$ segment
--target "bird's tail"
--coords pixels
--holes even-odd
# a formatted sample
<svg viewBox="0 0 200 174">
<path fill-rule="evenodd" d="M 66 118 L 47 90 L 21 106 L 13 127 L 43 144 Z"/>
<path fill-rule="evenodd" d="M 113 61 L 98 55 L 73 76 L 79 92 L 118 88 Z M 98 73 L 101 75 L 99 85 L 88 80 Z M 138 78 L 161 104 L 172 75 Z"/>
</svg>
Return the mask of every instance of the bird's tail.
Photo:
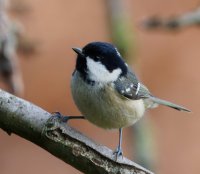
<svg viewBox="0 0 200 174">
<path fill-rule="evenodd" d="M 191 112 L 191 111 L 184 107 L 178 105 L 165 100 L 164 100 L 151 96 L 151 98 L 150 99 L 154 102 L 158 104 L 170 107 L 177 110 L 182 111 Z"/>
</svg>

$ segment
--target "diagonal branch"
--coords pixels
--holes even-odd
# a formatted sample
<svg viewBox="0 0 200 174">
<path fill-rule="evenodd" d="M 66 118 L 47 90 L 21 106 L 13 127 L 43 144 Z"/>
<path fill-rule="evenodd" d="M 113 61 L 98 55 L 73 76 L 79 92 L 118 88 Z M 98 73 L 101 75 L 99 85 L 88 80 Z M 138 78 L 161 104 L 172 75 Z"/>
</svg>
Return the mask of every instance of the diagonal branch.
<svg viewBox="0 0 200 174">
<path fill-rule="evenodd" d="M 36 144 L 49 152 L 60 159 L 81 171 L 88 174 L 97 173 L 95 174 L 101 173 L 105 174 L 107 173 L 130 174 L 153 174 L 153 173 L 133 162 L 125 158 L 119 158 L 116 163 L 112 150 L 111 150 L 104 146 L 99 145 L 95 143 L 91 140 L 77 131 L 63 123 L 57 117 L 51 117 L 51 114 L 36 106 L 29 102 L 19 98 L 4 91 L 0 89 L 0 128 L 1 128 L 10 134 L 10 133 L 14 133 Z"/>
</svg>

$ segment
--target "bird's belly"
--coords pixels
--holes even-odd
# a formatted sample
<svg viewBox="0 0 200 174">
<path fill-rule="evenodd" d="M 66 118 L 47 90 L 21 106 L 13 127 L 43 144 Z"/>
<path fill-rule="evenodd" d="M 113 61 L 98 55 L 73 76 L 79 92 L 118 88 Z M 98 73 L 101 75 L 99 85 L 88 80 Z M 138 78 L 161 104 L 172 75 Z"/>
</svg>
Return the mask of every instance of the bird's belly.
<svg viewBox="0 0 200 174">
<path fill-rule="evenodd" d="M 107 107 L 105 108 L 93 106 L 89 106 L 87 107 L 92 107 L 96 109 L 90 109 L 86 110 L 84 109 L 83 113 L 85 113 L 85 116 L 89 121 L 98 126 L 107 129 L 116 129 L 129 126 L 132 125 L 139 120 L 142 116 L 144 112 L 143 105 L 142 101 L 138 101 L 133 103 L 132 102 L 131 106 L 133 107 L 127 109 L 127 106 L 126 107 L 127 110 L 124 110 L 123 106 L 121 107 L 114 107 L 111 105 L 107 105 Z M 141 109 L 142 112 L 138 111 Z M 139 106 L 139 110 L 138 108 Z"/>
<path fill-rule="evenodd" d="M 95 86 L 91 86 L 85 85 L 85 83 L 79 79 L 78 81 L 76 77 L 72 79 L 71 87 L 72 91 L 72 95 L 77 106 L 81 112 L 89 121 L 98 126 L 107 129 L 115 129 L 124 127 L 129 126 L 133 124 L 138 120 L 141 118 L 144 113 L 145 109 L 144 105 L 143 100 L 130 100 L 120 96 L 116 91 L 112 91 L 112 90 L 116 90 L 108 86 L 106 87 L 93 88 Z M 117 95 L 110 95 L 114 93 Z"/>
</svg>

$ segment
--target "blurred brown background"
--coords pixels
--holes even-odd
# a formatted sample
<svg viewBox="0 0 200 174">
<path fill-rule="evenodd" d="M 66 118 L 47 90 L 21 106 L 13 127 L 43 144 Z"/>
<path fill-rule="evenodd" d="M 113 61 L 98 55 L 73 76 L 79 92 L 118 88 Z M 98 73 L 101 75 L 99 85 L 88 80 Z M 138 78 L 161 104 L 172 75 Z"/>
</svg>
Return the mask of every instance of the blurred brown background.
<svg viewBox="0 0 200 174">
<path fill-rule="evenodd" d="M 199 79 L 200 67 L 200 28 L 196 27 L 191 27 L 178 32 L 165 32 L 159 31 L 149 32 L 144 30 L 139 27 L 139 23 L 145 18 L 156 14 L 164 16 L 169 16 L 173 14 L 179 14 L 189 10 L 197 6 L 199 2 L 194 0 L 171 0 L 165 1 L 153 0 L 149 1 L 145 0 L 123 0 L 125 9 L 129 15 L 131 26 L 135 36 L 136 50 L 136 54 L 137 60 L 133 66 L 143 83 L 157 96 L 185 106 L 192 110 L 191 114 L 180 112 L 164 107 L 159 108 L 148 112 L 148 118 L 152 123 L 154 131 L 154 141 L 156 152 L 156 168 L 153 170 L 163 174 L 175 174 L 180 173 L 185 174 L 189 173 L 196 174 L 200 174 L 200 140 L 199 136 L 200 128 L 200 118 L 198 114 L 200 112 L 199 101 L 199 92 L 200 84 Z M 22 71 L 25 89 L 24 98 L 40 106 L 50 112 L 55 111 L 59 111 L 64 114 L 72 115 L 76 115 L 80 114 L 73 102 L 70 92 L 70 80 L 75 64 L 75 55 L 71 49 L 73 47 L 82 47 L 87 43 L 93 41 L 111 41 L 105 5 L 105 1 L 101 0 L 97 1 L 91 0 L 79 1 L 81 0 L 63 0 L 58 1 L 54 0 L 43 1 L 33 0 L 15 0 L 16 2 L 23 3 L 29 6 L 30 10 L 28 14 L 21 15 L 17 17 L 24 26 L 27 34 L 39 42 L 37 54 L 27 56 L 21 55 L 19 59 Z M 66 173 L 75 174 L 79 172 L 35 145 L 15 135 L 9 136 L 0 129 L 0 174 L 7 174 L 18 173 L 22 174 L 45 173 L 52 174 L 57 173 L 62 174 Z M 114 149 L 118 141 L 118 132 L 113 131 L 109 132 L 96 127 L 85 121 L 71 121 L 69 124 L 76 128 L 99 143 Z M 124 155 L 134 160 L 134 142 L 130 141 L 131 132 L 129 128 L 124 131 L 125 137 L 123 143 Z"/>
</svg>

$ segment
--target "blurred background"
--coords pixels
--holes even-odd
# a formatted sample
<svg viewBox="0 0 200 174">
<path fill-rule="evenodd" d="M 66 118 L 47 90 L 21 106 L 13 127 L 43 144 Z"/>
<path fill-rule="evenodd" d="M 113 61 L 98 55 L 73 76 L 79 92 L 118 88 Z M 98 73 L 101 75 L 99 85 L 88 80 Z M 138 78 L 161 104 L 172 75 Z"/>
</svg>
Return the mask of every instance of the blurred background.
<svg viewBox="0 0 200 174">
<path fill-rule="evenodd" d="M 200 86 L 199 76 L 200 72 L 200 27 L 196 26 L 174 29 L 149 29 L 142 24 L 153 16 L 164 19 L 184 14 L 197 8 L 200 2 L 196 0 L 170 0 L 166 1 L 152 0 L 125 0 L 121 1 L 103 0 L 96 1 L 92 0 L 68 0 L 62 1 L 50 0 L 46 1 L 30 0 L 11 0 L 6 11 L 5 4 L 6 0 L 0 0 L 0 39 L 13 42 L 13 39 L 8 39 L 12 34 L 1 33 L 12 31 L 12 28 L 18 28 L 20 35 L 16 34 L 14 38 L 18 40 L 18 46 L 11 44 L 11 54 L 4 54 L 8 57 L 9 67 L 2 74 L 1 88 L 9 91 L 41 107 L 50 112 L 59 111 L 66 115 L 80 115 L 72 99 L 70 91 L 70 83 L 71 75 L 74 69 L 76 56 L 71 47 L 82 47 L 90 41 L 103 41 L 115 43 L 126 58 L 143 83 L 157 96 L 187 107 L 193 111 L 189 114 L 163 107 L 148 111 L 143 119 L 132 127 L 124 130 L 123 150 L 125 156 L 158 173 L 166 174 L 189 173 L 200 174 L 200 140 L 199 136 L 200 128 L 200 118 L 198 114 L 200 110 L 198 99 Z M 57 173 L 62 174 L 66 173 L 79 174 L 80 172 L 56 158 L 39 147 L 15 135 L 8 136 L 4 131 L 0 130 L 0 174 L 7 174 L 18 173 L 22 174 L 45 173 L 52 174 Z M 98 128 L 86 121 L 71 121 L 69 124 L 79 130 L 99 143 L 115 149 L 118 142 L 118 131 L 106 131 Z M 8 42 L 2 42 L 0 48 L 3 49 Z M 7 24 L 11 21 L 16 25 Z M 4 29 L 11 26 L 11 30 Z M 1 29 L 2 22 L 5 23 Z"/>
</svg>

